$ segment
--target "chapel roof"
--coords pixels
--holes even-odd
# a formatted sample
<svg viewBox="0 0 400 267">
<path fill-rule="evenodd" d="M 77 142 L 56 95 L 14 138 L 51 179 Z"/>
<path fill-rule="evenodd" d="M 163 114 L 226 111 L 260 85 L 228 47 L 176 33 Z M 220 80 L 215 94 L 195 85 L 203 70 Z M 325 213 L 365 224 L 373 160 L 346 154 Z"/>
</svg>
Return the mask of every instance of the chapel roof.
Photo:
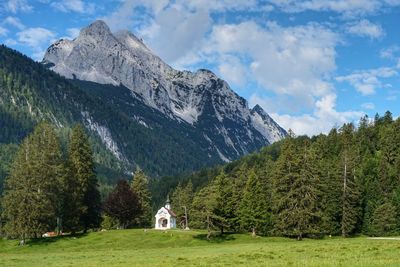
<svg viewBox="0 0 400 267">
<path fill-rule="evenodd" d="M 167 208 L 165 208 L 171 216 L 176 217 L 176 214 L 171 210 Z"/>
</svg>

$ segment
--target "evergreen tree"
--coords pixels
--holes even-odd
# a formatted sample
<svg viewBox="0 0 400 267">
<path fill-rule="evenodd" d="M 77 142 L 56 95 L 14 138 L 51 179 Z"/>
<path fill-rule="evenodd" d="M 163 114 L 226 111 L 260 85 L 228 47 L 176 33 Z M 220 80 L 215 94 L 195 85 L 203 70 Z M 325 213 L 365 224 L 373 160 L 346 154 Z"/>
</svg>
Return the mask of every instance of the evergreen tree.
<svg viewBox="0 0 400 267">
<path fill-rule="evenodd" d="M 78 195 L 77 199 L 80 200 L 77 205 L 82 211 L 80 218 L 80 223 L 85 232 L 90 228 L 96 228 L 100 226 L 101 220 L 101 201 L 95 169 L 95 165 L 93 159 L 93 155 L 88 138 L 83 129 L 79 124 L 73 128 L 70 140 L 69 155 L 69 166 L 72 174 L 78 186 L 76 190 Z"/>
<path fill-rule="evenodd" d="M 355 231 L 359 222 L 361 215 L 361 207 L 360 205 L 361 199 L 359 186 L 356 175 L 356 168 L 358 161 L 358 152 L 354 146 L 354 126 L 351 124 L 345 124 L 341 129 L 342 147 L 343 145 L 340 161 L 340 169 L 342 173 L 342 195 L 341 202 L 342 200 L 341 217 L 341 233 L 344 238 Z"/>
<path fill-rule="evenodd" d="M 174 211 L 177 217 L 178 222 L 177 222 L 181 227 L 183 230 L 186 226 L 186 221 L 187 219 L 189 225 L 189 222 L 190 214 L 192 209 L 193 193 L 193 188 L 191 180 L 189 180 L 189 182 L 183 187 L 180 182 L 174 191 L 171 198 L 171 203 Z"/>
<path fill-rule="evenodd" d="M 60 199 L 59 204 L 57 216 L 58 231 L 75 233 L 81 229 L 80 224 L 80 217 L 84 210 L 80 196 L 81 196 L 77 190 L 78 188 L 78 184 L 73 174 L 67 166 L 65 169 L 65 174 L 60 181 L 58 188 L 58 195 Z"/>
<path fill-rule="evenodd" d="M 218 222 L 218 226 L 220 230 L 221 234 L 223 234 L 225 228 L 232 230 L 234 226 L 234 222 L 236 221 L 236 214 L 237 202 L 234 196 L 234 181 L 228 177 L 224 171 L 219 175 L 217 176 L 213 182 L 216 189 L 216 196 L 217 206 L 215 210 L 216 215 L 221 219 Z"/>
<path fill-rule="evenodd" d="M 379 236 L 390 235 L 396 233 L 397 227 L 397 213 L 395 207 L 389 202 L 387 202 L 383 204 L 378 206 L 374 211 L 370 228 L 370 232 L 372 235 Z"/>
<path fill-rule="evenodd" d="M 252 235 L 255 236 L 257 232 L 262 232 L 260 233 L 266 234 L 271 226 L 271 217 L 269 203 L 268 202 L 269 198 L 268 193 L 261 180 L 259 176 L 257 176 L 254 170 L 251 170 L 245 187 L 243 193 L 242 199 L 240 203 L 239 210 L 239 215 L 240 221 L 242 228 L 248 230 L 252 231 Z"/>
<path fill-rule="evenodd" d="M 109 195 L 104 204 L 104 212 L 113 219 L 117 219 L 121 228 L 124 229 L 134 220 L 139 216 L 140 212 L 140 208 L 137 196 L 131 189 L 127 181 L 125 180 L 120 180 L 117 184 L 115 188 Z"/>
<path fill-rule="evenodd" d="M 315 160 L 314 152 L 310 149 L 308 141 L 300 147 L 292 137 L 288 137 L 285 141 L 282 147 L 282 152 L 277 162 L 274 178 L 275 227 L 278 232 L 284 235 L 291 236 L 296 236 L 300 241 L 305 234 L 316 234 L 319 230 L 316 226 L 320 218 L 319 208 L 317 204 L 319 199 L 319 193 L 317 188 L 318 182 L 314 164 Z"/>
<path fill-rule="evenodd" d="M 2 203 L 4 210 L 3 215 L 6 221 L 5 230 L 7 236 L 18 238 L 24 243 L 27 238 L 37 238 L 47 231 L 55 229 L 61 201 L 59 197 L 59 193 L 60 181 L 65 177 L 65 173 L 59 141 L 52 127 L 46 123 L 41 123 L 35 128 L 34 132 L 25 139 L 21 146 L 13 163 L 11 173 L 6 182 L 6 189 Z"/>
<path fill-rule="evenodd" d="M 140 211 L 140 215 L 136 218 L 134 224 L 141 227 L 147 227 L 151 225 L 152 219 L 152 212 L 150 202 L 151 204 L 151 196 L 149 191 L 148 182 L 148 178 L 142 170 L 138 168 L 135 172 L 134 175 L 131 187 L 133 192 L 135 193 L 138 199 L 138 203 Z"/>
<path fill-rule="evenodd" d="M 213 230 L 217 227 L 219 228 L 221 223 L 224 219 L 218 215 L 216 211 L 218 206 L 217 194 L 218 194 L 216 186 L 214 184 L 210 184 L 210 185 L 203 188 L 196 194 L 193 200 L 193 216 L 194 220 L 192 220 L 192 224 L 197 228 L 204 228 L 204 225 L 207 230 L 207 239 L 210 239 Z"/>
<path fill-rule="evenodd" d="M 335 129 L 330 132 L 328 136 L 320 135 L 317 140 L 313 144 L 313 148 L 317 157 L 315 162 L 317 171 L 320 178 L 318 187 L 321 192 L 321 199 L 320 204 L 322 212 L 320 231 L 324 233 L 334 235 L 341 233 L 340 232 L 340 216 L 342 188 L 342 182 L 336 162 L 338 161 L 338 154 L 340 153 L 340 149 L 338 142 L 339 137 L 338 133 Z"/>
</svg>

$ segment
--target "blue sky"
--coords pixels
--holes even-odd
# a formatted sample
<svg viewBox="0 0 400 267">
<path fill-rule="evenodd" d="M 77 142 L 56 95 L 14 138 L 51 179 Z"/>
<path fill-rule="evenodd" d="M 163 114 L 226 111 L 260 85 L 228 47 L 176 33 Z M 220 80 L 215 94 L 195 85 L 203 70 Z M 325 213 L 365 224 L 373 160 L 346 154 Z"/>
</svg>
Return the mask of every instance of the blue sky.
<svg viewBox="0 0 400 267">
<path fill-rule="evenodd" d="M 400 0 L 185 0 L 100 0 L 96 1 L 84 0 L 0 0 L 0 42 L 40 61 L 46 48 L 55 40 L 62 38 L 75 38 L 81 29 L 97 19 L 104 19 L 112 30 L 127 29 L 139 36 L 158 55 L 175 68 L 194 70 L 207 67 L 227 81 L 238 94 L 248 99 L 250 106 L 259 104 L 279 123 L 287 129 L 291 128 L 295 133 L 312 135 L 329 130 L 346 122 L 357 122 L 360 117 L 367 113 L 372 118 L 376 112 L 382 114 L 389 109 L 396 118 L 400 112 L 399 100 L 400 96 Z"/>
</svg>

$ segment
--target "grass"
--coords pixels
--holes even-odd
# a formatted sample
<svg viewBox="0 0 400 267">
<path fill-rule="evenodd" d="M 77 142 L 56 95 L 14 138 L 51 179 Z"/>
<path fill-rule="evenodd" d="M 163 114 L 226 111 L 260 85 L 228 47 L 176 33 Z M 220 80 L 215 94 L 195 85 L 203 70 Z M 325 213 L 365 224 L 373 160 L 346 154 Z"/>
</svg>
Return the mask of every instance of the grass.
<svg viewBox="0 0 400 267">
<path fill-rule="evenodd" d="M 46 238 L 28 242 L 26 246 L 18 247 L 18 241 L 12 240 L 0 240 L 0 266 L 179 266 L 307 266 L 400 266 L 400 240 L 373 240 L 362 237 L 345 239 L 339 238 L 299 241 L 283 238 L 265 238 L 261 237 L 253 238 L 249 235 L 241 234 L 235 234 L 216 237 L 211 241 L 206 241 L 204 232 L 198 231 L 180 231 L 176 230 L 165 232 L 153 230 L 146 231 L 136 230 L 119 230 L 93 233 L 74 237 Z"/>
</svg>

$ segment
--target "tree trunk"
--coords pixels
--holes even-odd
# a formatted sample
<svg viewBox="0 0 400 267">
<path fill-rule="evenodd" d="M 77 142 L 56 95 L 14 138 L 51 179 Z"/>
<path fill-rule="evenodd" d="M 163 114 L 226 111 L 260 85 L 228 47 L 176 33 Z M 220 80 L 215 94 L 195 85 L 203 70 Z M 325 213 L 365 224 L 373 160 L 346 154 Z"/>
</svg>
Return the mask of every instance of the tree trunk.
<svg viewBox="0 0 400 267">
<path fill-rule="evenodd" d="M 344 170 L 343 183 L 343 191 L 342 202 L 343 200 L 342 207 L 342 221 L 341 223 L 342 237 L 346 237 L 345 221 L 346 219 L 346 209 L 345 204 L 346 200 L 347 178 L 347 156 L 345 156 Z"/>
<path fill-rule="evenodd" d="M 24 233 L 21 237 L 21 239 L 19 243 L 19 246 L 24 246 L 25 244 L 25 235 Z"/>
<path fill-rule="evenodd" d="M 210 220 L 209 215 L 207 215 L 207 232 L 208 230 L 207 235 L 207 240 L 210 240 L 211 235 Z"/>
<path fill-rule="evenodd" d="M 302 234 L 301 232 L 298 236 L 297 240 L 300 241 L 302 241 Z"/>
<path fill-rule="evenodd" d="M 252 237 L 256 237 L 256 230 L 254 226 L 252 229 Z"/>
</svg>

